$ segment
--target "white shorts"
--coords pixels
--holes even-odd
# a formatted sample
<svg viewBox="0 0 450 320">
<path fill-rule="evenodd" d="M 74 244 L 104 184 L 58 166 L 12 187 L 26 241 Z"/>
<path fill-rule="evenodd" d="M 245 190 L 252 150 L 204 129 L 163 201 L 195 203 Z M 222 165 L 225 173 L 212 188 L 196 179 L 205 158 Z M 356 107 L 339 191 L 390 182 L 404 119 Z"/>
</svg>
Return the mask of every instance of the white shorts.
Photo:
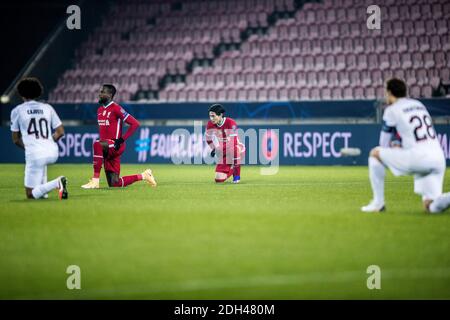
<svg viewBox="0 0 450 320">
<path fill-rule="evenodd" d="M 446 164 L 444 155 L 441 148 L 413 148 L 409 149 L 395 148 L 387 148 L 379 147 L 379 154 L 382 161 L 391 171 L 395 176 L 408 175 L 414 175 L 414 192 L 422 196 L 422 200 L 434 200 L 442 194 L 444 177 L 446 168 Z"/>
<path fill-rule="evenodd" d="M 46 182 L 47 178 L 47 165 L 55 163 L 58 158 L 58 154 L 54 155 L 43 158 L 31 160 L 26 161 L 25 169 L 25 173 L 24 184 L 26 188 L 33 188 L 37 186 Z"/>
</svg>

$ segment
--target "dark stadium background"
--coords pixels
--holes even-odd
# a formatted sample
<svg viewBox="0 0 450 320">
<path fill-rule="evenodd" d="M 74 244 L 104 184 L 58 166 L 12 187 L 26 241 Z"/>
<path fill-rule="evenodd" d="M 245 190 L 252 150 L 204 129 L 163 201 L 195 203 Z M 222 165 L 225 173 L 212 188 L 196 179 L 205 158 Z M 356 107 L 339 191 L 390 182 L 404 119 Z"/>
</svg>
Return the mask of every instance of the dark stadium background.
<svg viewBox="0 0 450 320">
<path fill-rule="evenodd" d="M 60 21 L 64 19 L 67 6 L 73 2 L 69 0 L 47 0 L 43 1 L 35 0 L 18 0 L 16 1 L 4 1 L 0 2 L 0 31 L 1 35 L 0 68 L 2 74 L 0 78 L 0 92 L 4 92 L 31 57 Z"/>
</svg>

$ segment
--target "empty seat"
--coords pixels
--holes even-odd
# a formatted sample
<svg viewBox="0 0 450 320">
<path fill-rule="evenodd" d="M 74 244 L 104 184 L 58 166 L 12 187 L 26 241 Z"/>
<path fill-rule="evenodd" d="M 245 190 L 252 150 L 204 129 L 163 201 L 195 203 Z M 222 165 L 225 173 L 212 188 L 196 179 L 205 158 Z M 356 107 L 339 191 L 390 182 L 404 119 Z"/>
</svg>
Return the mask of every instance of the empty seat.
<svg viewBox="0 0 450 320">
<path fill-rule="evenodd" d="M 449 3 L 443 0 L 424 1 L 410 0 L 395 1 L 389 0 L 382 6 L 382 30 L 370 30 L 359 22 L 366 17 L 365 4 L 352 0 L 306 2 L 298 10 L 293 6 L 298 2 L 291 0 L 194 1 L 187 0 L 179 10 L 172 10 L 170 2 L 146 4 L 136 0 L 111 4 L 110 23 L 103 23 L 92 32 L 76 52 L 74 66 L 59 77 L 57 86 L 50 91 L 49 100 L 64 101 L 68 99 L 75 101 L 91 100 L 97 95 L 99 82 L 111 81 L 118 85 L 118 99 L 145 99 L 150 96 L 166 101 L 179 101 L 242 100 L 313 99 L 374 98 L 379 96 L 387 76 L 403 77 L 418 95 L 430 96 L 430 81 L 447 77 L 450 66 Z M 275 24 L 269 24 L 270 16 L 276 10 L 291 10 L 295 15 L 279 14 Z M 169 76 L 180 82 L 160 87 L 160 81 Z M 250 26 L 255 28 L 241 39 L 241 34 Z M 155 24 L 147 25 L 149 18 L 157 16 Z M 150 12 L 143 7 L 155 7 Z"/>
</svg>

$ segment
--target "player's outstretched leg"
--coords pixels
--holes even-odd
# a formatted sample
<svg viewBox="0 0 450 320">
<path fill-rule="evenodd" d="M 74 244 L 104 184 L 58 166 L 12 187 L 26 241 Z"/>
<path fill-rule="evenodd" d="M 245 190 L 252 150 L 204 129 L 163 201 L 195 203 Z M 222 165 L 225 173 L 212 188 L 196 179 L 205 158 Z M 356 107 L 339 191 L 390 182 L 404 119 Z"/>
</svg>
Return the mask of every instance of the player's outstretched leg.
<svg viewBox="0 0 450 320">
<path fill-rule="evenodd" d="M 47 166 L 45 166 L 44 173 L 43 177 L 42 178 L 41 184 L 44 184 L 48 182 L 47 175 Z M 44 194 L 42 198 L 47 199 L 48 199 L 48 194 Z"/>
<path fill-rule="evenodd" d="M 27 193 L 30 199 L 31 198 L 37 199 L 42 198 L 49 192 L 55 189 L 57 189 L 59 194 L 59 199 L 67 199 L 68 197 L 67 185 L 67 181 L 66 177 L 62 176 L 59 177 L 51 181 L 44 184 L 39 185 L 35 187 L 31 190 L 30 194 Z"/>
<path fill-rule="evenodd" d="M 432 213 L 440 213 L 446 210 L 450 207 L 450 192 L 441 195 L 436 199 L 429 205 L 429 212 Z"/>
<path fill-rule="evenodd" d="M 371 151 L 369 159 L 369 175 L 372 189 L 373 193 L 373 198 L 371 202 L 367 205 L 362 207 L 360 211 L 367 212 L 380 212 L 385 210 L 384 197 L 384 188 L 385 168 L 378 158 L 379 157 L 378 148 Z"/>
<path fill-rule="evenodd" d="M 99 141 L 95 141 L 93 144 L 93 170 L 94 172 L 93 177 L 88 183 L 81 186 L 82 188 L 87 189 L 98 189 L 99 187 L 99 181 L 100 173 L 102 168 L 104 157 L 104 150 L 105 146 Z"/>
<path fill-rule="evenodd" d="M 157 184 L 155 179 L 150 169 L 146 169 L 143 173 L 134 175 L 132 175 L 121 177 L 117 174 L 112 172 L 107 172 L 108 185 L 111 187 L 125 187 L 138 181 L 144 180 L 145 181 L 151 185 L 152 187 L 156 187 Z"/>
<path fill-rule="evenodd" d="M 135 182 L 143 180 L 142 174 L 135 174 L 137 175 L 132 175 L 128 176 L 113 178 L 111 179 L 111 183 L 108 185 L 111 187 L 125 187 Z"/>
</svg>

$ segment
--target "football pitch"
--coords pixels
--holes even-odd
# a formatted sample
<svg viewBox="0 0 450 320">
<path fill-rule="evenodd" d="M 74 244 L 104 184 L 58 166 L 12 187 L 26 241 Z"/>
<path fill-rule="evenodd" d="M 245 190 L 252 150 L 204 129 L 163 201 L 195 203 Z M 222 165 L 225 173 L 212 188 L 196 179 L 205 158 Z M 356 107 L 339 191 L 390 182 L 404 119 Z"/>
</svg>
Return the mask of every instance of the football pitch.
<svg viewBox="0 0 450 320">
<path fill-rule="evenodd" d="M 26 201 L 23 187 L 23 165 L 0 165 L 0 299 L 394 299 L 450 299 L 450 210 L 440 215 L 426 215 L 422 208 L 420 197 L 413 193 L 412 177 L 394 178 L 389 172 L 386 182 L 386 198 L 387 212 L 380 214 L 360 213 L 359 208 L 371 199 L 367 167 L 281 167 L 278 175 L 262 176 L 256 166 L 243 166 L 241 185 L 213 183 L 214 166 L 150 165 L 159 184 L 155 190 L 141 181 L 124 189 L 108 189 L 102 174 L 101 190 L 84 190 L 79 187 L 89 179 L 92 170 L 90 165 L 56 165 L 49 168 L 49 179 L 64 174 L 68 178 L 69 197 L 68 201 L 59 201 L 55 192 L 46 200 Z M 68 290 L 66 268 L 76 264 L 81 270 L 81 290 Z M 373 264 L 381 269 L 381 289 L 369 290 L 367 286 L 367 268 Z M 123 164 L 122 175 L 142 172 L 148 166 Z M 450 172 L 447 171 L 444 190 L 450 192 Z"/>
</svg>

